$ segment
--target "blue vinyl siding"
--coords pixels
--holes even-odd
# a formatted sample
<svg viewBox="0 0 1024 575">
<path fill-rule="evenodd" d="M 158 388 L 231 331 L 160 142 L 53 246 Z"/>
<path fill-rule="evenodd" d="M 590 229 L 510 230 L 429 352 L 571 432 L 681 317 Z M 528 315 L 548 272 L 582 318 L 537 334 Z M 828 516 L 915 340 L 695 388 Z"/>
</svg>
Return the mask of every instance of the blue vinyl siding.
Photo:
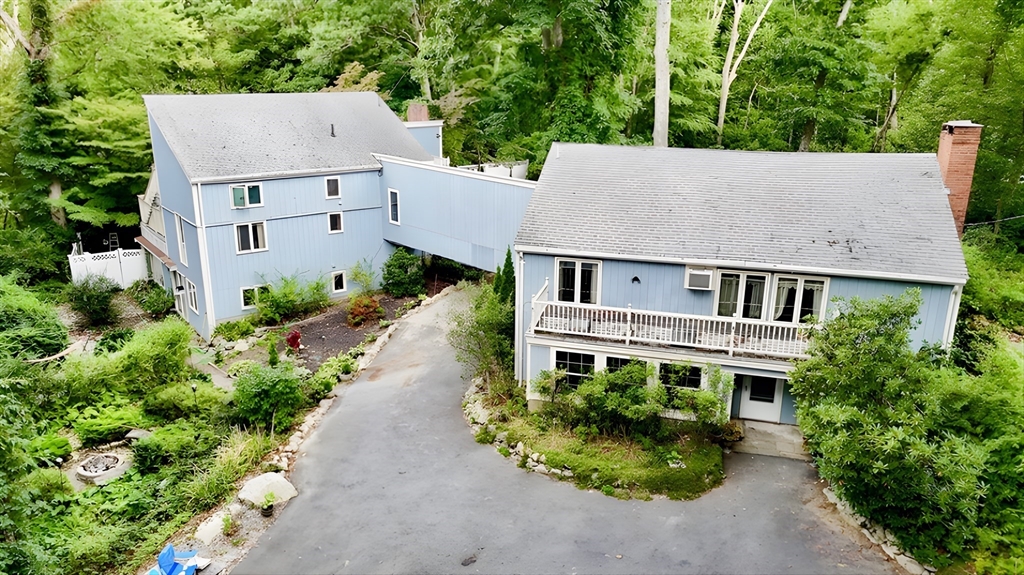
<svg viewBox="0 0 1024 575">
<path fill-rule="evenodd" d="M 529 346 L 530 357 L 529 374 L 528 380 L 533 382 L 542 371 L 551 369 L 550 361 L 551 355 L 550 347 L 544 346 Z"/>
<path fill-rule="evenodd" d="M 602 265 L 602 279 L 600 305 L 623 308 L 630 305 L 636 309 L 674 313 L 702 315 L 711 315 L 713 310 L 714 291 L 692 290 L 684 288 L 684 278 L 685 266 L 667 264 L 614 260 L 603 260 Z M 549 274 L 554 278 L 555 269 L 553 262 Z M 635 276 L 640 280 L 639 284 L 631 282 Z"/>
<path fill-rule="evenodd" d="M 862 299 L 875 299 L 887 295 L 898 296 L 914 286 L 920 288 L 923 301 L 918 316 L 920 323 L 911 333 L 912 346 L 916 348 L 925 343 L 942 343 L 946 322 L 949 300 L 952 295 L 952 286 L 931 284 L 915 284 L 893 281 L 837 277 L 833 277 L 830 282 L 828 295 L 830 300 L 835 297 L 850 298 L 856 296 Z"/>
<path fill-rule="evenodd" d="M 295 178 L 254 181 L 240 181 L 235 183 L 262 183 L 262 206 L 233 209 L 229 183 L 202 184 L 202 206 L 205 225 L 212 226 L 228 223 L 241 223 L 320 213 L 381 208 L 381 200 L 379 192 L 377 171 L 367 171 L 332 175 L 339 178 L 340 188 L 340 198 L 326 198 L 326 176 L 314 176 Z"/>
<path fill-rule="evenodd" d="M 326 213 L 266 221 L 267 251 L 237 255 L 234 225 L 220 225 L 207 228 L 213 295 L 218 323 L 252 312 L 241 308 L 241 287 L 270 283 L 284 276 L 297 275 L 307 282 L 322 277 L 329 280 L 331 272 L 347 270 L 350 291 L 352 286 L 350 271 L 355 264 L 365 258 L 370 259 L 374 268 L 379 270 L 384 260 L 393 252 L 393 248 L 381 239 L 379 209 L 363 209 L 344 212 L 344 233 L 328 234 L 328 217 Z"/>
<path fill-rule="evenodd" d="M 156 124 L 151 119 L 149 123 L 151 132 L 154 158 L 159 182 L 161 205 L 166 208 L 179 214 L 189 221 L 196 223 L 196 216 L 194 208 L 191 185 L 188 178 L 178 162 Z M 164 228 L 169 231 L 174 228 Z"/>
<path fill-rule="evenodd" d="M 472 177 L 469 172 L 464 176 L 453 170 L 440 171 L 384 161 L 383 176 L 380 180 L 380 200 L 384 208 L 381 217 L 384 238 L 388 241 L 452 259 L 484 270 L 493 271 L 504 261 L 506 249 L 513 247 L 514 239 L 532 193 L 532 188 Z M 388 188 L 398 189 L 400 197 L 400 226 L 388 222 Z"/>
<path fill-rule="evenodd" d="M 790 384 L 788 380 L 786 380 L 783 385 L 783 395 L 782 399 L 780 423 L 793 425 L 797 425 L 795 400 L 790 391 Z"/>
<path fill-rule="evenodd" d="M 195 226 L 183 219 L 182 224 L 186 246 L 187 266 L 181 264 L 178 242 L 174 221 L 174 215 L 166 210 L 164 212 L 168 244 L 168 255 L 177 265 L 177 272 L 195 284 L 197 291 L 198 314 L 188 307 L 188 300 L 186 292 L 184 315 L 189 324 L 201 335 L 208 339 L 213 329 L 208 325 L 205 292 L 206 288 L 203 278 L 199 247 L 198 232 Z M 168 284 L 173 290 L 173 283 Z"/>
<path fill-rule="evenodd" d="M 442 139 L 441 141 L 442 126 L 422 126 L 414 127 L 406 126 L 408 131 L 427 152 L 436 157 L 442 157 Z"/>
</svg>

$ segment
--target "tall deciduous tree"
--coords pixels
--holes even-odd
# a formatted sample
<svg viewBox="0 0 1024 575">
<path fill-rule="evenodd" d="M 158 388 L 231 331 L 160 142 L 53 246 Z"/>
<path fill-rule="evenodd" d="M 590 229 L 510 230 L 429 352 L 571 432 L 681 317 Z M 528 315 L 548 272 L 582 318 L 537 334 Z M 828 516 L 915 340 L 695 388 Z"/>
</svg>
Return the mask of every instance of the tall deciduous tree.
<svg viewBox="0 0 1024 575">
<path fill-rule="evenodd" d="M 746 6 L 746 0 L 733 0 L 733 15 L 730 30 L 728 46 L 722 69 L 722 77 L 718 112 L 717 129 L 718 134 L 717 143 L 721 146 L 727 105 L 732 84 L 736 79 L 739 67 L 746 55 L 754 38 L 774 0 L 767 0 L 753 24 L 748 30 L 744 44 L 738 54 L 736 52 L 740 31 L 742 15 Z M 721 11 L 716 10 L 716 14 L 720 18 Z"/>
</svg>

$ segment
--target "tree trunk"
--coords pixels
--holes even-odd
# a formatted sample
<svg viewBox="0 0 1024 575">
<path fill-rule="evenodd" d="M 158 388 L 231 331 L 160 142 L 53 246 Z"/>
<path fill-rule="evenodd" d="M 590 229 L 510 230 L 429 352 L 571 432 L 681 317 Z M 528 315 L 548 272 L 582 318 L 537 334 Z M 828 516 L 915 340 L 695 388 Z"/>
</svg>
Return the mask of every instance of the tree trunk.
<svg viewBox="0 0 1024 575">
<path fill-rule="evenodd" d="M 803 128 L 801 140 L 797 152 L 808 152 L 816 130 L 816 119 L 813 117 L 807 119 Z M 822 69 L 816 78 L 814 86 L 815 90 L 815 98 L 816 100 L 817 94 L 824 85 L 827 78 L 827 70 Z"/>
<path fill-rule="evenodd" d="M 670 72 L 668 55 L 671 17 L 671 0 L 658 0 L 657 7 L 656 40 L 654 53 L 656 81 L 653 138 L 654 147 L 668 147 L 669 95 Z"/>
<path fill-rule="evenodd" d="M 62 227 L 66 227 L 67 224 L 65 210 L 59 207 L 51 205 L 50 211 L 53 221 Z M 62 184 L 58 179 L 54 179 L 50 184 L 48 197 L 52 202 L 60 199 L 62 195 Z"/>
<path fill-rule="evenodd" d="M 733 59 L 738 39 L 740 22 L 744 5 L 743 0 L 735 0 L 734 18 L 730 33 L 730 40 L 727 51 L 726 57 L 723 64 L 722 79 L 717 125 L 717 144 L 721 147 L 722 141 L 726 108 L 733 75 Z"/>
<path fill-rule="evenodd" d="M 420 80 L 420 83 L 422 95 L 428 102 L 432 101 L 431 86 L 428 72 L 425 69 L 421 71 L 422 76 Z M 417 12 L 415 19 L 418 25 L 417 28 L 417 58 L 419 55 L 424 38 L 422 23 Z"/>
</svg>

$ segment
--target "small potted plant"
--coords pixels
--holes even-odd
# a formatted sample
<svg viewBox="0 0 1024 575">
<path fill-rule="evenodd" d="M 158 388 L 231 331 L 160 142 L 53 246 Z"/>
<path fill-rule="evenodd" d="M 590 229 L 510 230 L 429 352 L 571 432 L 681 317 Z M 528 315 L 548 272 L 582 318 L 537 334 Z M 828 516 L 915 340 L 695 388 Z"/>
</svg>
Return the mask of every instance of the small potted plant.
<svg viewBox="0 0 1024 575">
<path fill-rule="evenodd" d="M 272 492 L 266 494 L 264 498 L 263 503 L 260 509 L 261 515 L 265 517 L 270 517 L 273 513 L 273 507 L 276 500 L 276 495 Z"/>
</svg>

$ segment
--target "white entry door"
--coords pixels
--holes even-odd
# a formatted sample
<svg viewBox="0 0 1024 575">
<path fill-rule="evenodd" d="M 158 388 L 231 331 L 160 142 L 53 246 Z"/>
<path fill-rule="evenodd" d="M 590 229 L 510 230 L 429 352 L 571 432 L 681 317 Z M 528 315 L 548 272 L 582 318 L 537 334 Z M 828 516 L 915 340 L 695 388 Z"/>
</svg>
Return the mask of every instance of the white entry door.
<svg viewBox="0 0 1024 575">
<path fill-rule="evenodd" d="M 783 383 L 783 379 L 745 375 L 740 378 L 742 383 L 740 408 L 739 417 L 743 419 L 751 419 L 779 423 L 781 416 L 781 410 Z"/>
</svg>

